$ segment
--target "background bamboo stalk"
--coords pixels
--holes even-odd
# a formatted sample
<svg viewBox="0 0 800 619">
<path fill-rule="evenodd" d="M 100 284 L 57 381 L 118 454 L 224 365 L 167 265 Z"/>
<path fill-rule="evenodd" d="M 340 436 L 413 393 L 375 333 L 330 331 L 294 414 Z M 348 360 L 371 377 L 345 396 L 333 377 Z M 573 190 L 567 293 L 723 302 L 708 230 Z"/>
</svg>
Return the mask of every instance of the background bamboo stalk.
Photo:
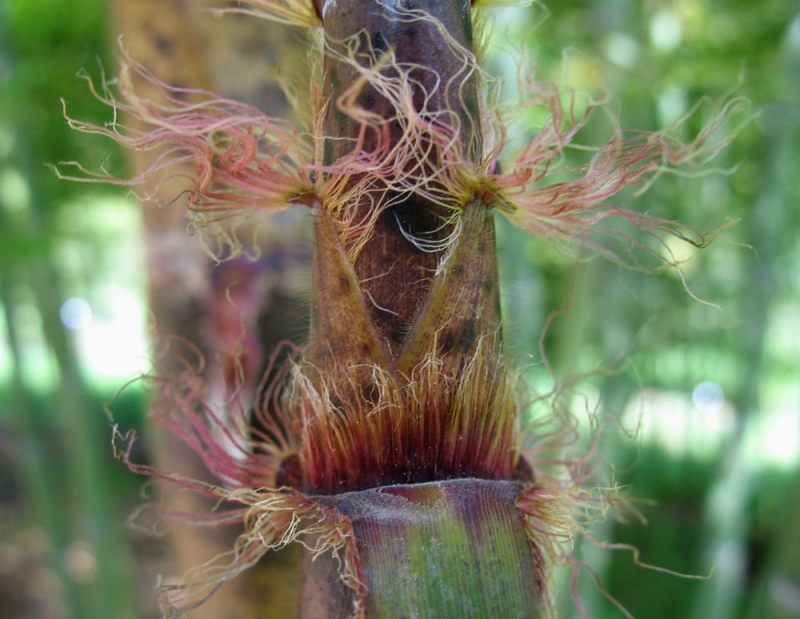
<svg viewBox="0 0 800 619">
<path fill-rule="evenodd" d="M 142 191 L 151 198 L 142 207 L 146 248 L 150 306 L 154 322 L 157 356 L 156 370 L 160 378 L 176 377 L 185 369 L 180 360 L 197 356 L 191 345 L 205 358 L 203 375 L 209 384 L 208 400 L 223 403 L 228 396 L 226 390 L 238 382 L 241 397 L 252 400 L 271 349 L 282 340 L 300 335 L 305 324 L 300 298 L 303 293 L 303 265 L 308 251 L 305 228 L 295 215 L 276 220 L 259 237 L 261 260 L 235 260 L 217 265 L 203 249 L 199 238 L 188 236 L 186 210 L 182 204 L 170 204 L 181 191 L 180 182 L 167 179 L 180 172 L 193 177 L 197 172 L 190 166 L 182 170 L 170 169 L 165 176 L 152 179 Z M 300 39 L 287 30 L 242 16 L 217 19 L 210 13 L 220 3 L 149 0 L 114 1 L 114 27 L 126 52 L 160 81 L 176 87 L 213 90 L 285 115 L 290 111 L 283 95 L 268 73 L 277 60 L 278 49 L 289 56 L 299 53 Z M 297 551 L 292 548 L 269 557 L 257 567 L 222 587 L 211 599 L 189 613 L 192 619 L 221 618 L 253 619 L 287 613 L 296 605 Z M 231 548 L 242 527 L 195 527 L 184 524 L 170 532 L 176 577 L 180 577 L 189 569 L 213 560 Z M 199 456 L 184 443 L 158 425 L 152 425 L 150 444 L 157 467 L 194 479 L 214 481 Z M 180 491 L 165 483 L 161 509 L 180 514 L 203 514 L 215 508 L 215 500 Z M 159 152 L 131 152 L 131 173 L 138 174 L 149 168 Z M 138 76 L 134 87 L 152 102 L 162 101 L 152 83 Z"/>
</svg>

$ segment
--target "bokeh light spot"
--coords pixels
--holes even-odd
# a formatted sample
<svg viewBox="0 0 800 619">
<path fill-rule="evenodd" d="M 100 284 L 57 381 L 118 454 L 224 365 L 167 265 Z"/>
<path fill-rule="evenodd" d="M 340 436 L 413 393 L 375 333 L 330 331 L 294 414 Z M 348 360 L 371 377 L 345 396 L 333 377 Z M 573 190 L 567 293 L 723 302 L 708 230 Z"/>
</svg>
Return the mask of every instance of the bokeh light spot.
<svg viewBox="0 0 800 619">
<path fill-rule="evenodd" d="M 60 309 L 60 317 L 62 322 L 68 329 L 76 331 L 86 328 L 92 322 L 92 311 L 91 307 L 87 301 L 81 298 L 73 297 L 64 302 Z"/>
</svg>

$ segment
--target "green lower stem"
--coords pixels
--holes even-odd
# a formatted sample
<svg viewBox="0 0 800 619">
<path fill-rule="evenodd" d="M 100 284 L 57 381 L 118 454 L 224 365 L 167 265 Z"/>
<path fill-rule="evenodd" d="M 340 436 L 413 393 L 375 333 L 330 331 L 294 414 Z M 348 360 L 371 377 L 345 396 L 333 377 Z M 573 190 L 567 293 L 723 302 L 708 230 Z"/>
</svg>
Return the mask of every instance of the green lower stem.
<svg viewBox="0 0 800 619">
<path fill-rule="evenodd" d="M 529 618 L 538 616 L 539 600 L 536 582 L 536 567 L 522 519 L 515 505 L 519 485 L 515 482 L 461 479 L 421 484 L 390 486 L 320 498 L 318 502 L 338 508 L 352 523 L 359 557 L 368 589 L 365 605 L 369 619 L 410 618 Z M 308 565 L 303 598 L 308 600 L 301 615 L 304 619 L 321 617 L 346 616 L 345 608 L 352 609 L 353 594 L 336 578 L 337 561 L 324 555 Z"/>
</svg>

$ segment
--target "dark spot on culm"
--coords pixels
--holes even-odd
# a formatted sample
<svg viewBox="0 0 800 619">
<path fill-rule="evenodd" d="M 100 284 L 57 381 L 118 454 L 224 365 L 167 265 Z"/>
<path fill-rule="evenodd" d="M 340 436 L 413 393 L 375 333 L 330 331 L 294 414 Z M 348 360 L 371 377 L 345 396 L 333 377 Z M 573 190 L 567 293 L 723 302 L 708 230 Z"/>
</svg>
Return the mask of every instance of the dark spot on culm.
<svg viewBox="0 0 800 619">
<path fill-rule="evenodd" d="M 440 350 L 443 355 L 450 354 L 456 352 L 467 352 L 474 346 L 479 331 L 477 322 L 474 320 L 468 320 L 461 324 L 460 327 L 446 330 L 439 334 Z"/>
<path fill-rule="evenodd" d="M 185 86 L 179 83 L 175 83 L 171 85 L 175 88 L 171 93 L 174 98 L 180 100 L 185 100 L 188 94 L 185 90 Z"/>
<path fill-rule="evenodd" d="M 478 326 L 476 320 L 468 320 L 463 323 L 459 339 L 459 344 L 466 350 L 472 347 L 477 339 L 478 331 Z"/>
<path fill-rule="evenodd" d="M 375 94 L 369 87 L 365 87 L 365 88 L 359 96 L 358 98 L 358 102 L 361 107 L 367 110 L 372 110 L 375 106 Z"/>
<path fill-rule="evenodd" d="M 376 54 L 380 54 L 386 52 L 389 48 L 389 44 L 385 36 L 380 32 L 376 32 L 371 35 L 371 44 L 372 48 Z"/>
<path fill-rule="evenodd" d="M 418 36 L 418 30 L 416 26 L 410 26 L 403 30 L 403 35 L 406 39 L 410 41 L 414 41 Z"/>
<path fill-rule="evenodd" d="M 380 391 L 374 383 L 362 384 L 360 389 L 363 402 L 370 405 L 375 405 L 379 401 L 380 397 Z"/>
<path fill-rule="evenodd" d="M 446 355 L 454 351 L 457 341 L 457 336 L 451 329 L 438 334 L 438 338 L 441 354 Z"/>
<path fill-rule="evenodd" d="M 174 46 L 173 41 L 166 37 L 158 33 L 155 37 L 155 44 L 160 53 L 166 56 L 170 55 L 172 51 Z"/>
</svg>

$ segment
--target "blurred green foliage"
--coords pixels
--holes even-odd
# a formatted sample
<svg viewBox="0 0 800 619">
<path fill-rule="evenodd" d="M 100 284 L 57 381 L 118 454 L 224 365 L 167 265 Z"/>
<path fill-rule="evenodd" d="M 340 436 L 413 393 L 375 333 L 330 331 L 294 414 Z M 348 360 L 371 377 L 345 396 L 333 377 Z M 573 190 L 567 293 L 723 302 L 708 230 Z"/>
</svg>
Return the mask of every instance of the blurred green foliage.
<svg viewBox="0 0 800 619">
<path fill-rule="evenodd" d="M 0 542 L 7 558 L 0 579 L 3 614 L 10 617 L 136 618 L 140 616 L 126 518 L 137 492 L 131 475 L 113 459 L 109 446 L 109 429 L 102 405 L 113 393 L 99 393 L 73 334 L 66 330 L 61 315 L 66 300 L 99 283 L 95 266 L 102 266 L 108 252 L 107 231 L 98 226 L 85 226 L 85 213 L 69 216 L 74 203 L 90 207 L 99 197 L 120 192 L 87 192 L 85 187 L 59 182 L 45 164 L 86 157 L 94 161 L 108 156 L 108 145 L 102 155 L 69 130 L 60 110 L 60 97 L 69 101 L 75 113 L 102 123 L 108 112 L 86 92 L 86 84 L 74 76 L 81 67 L 97 65 L 109 56 L 104 2 L 72 2 L 0 2 L 0 278 L 4 342 L 0 366 L 1 428 L 10 440 L 2 442 L 2 458 L 14 474 L 15 482 L 5 488 Z M 136 419 L 141 421 L 141 402 L 136 403 Z"/>
<path fill-rule="evenodd" d="M 649 3 L 614 1 L 547 3 L 548 17 L 532 31 L 511 20 L 510 37 L 524 36 L 538 76 L 593 95 L 611 93 L 610 107 L 622 127 L 662 129 L 697 105 L 701 105 L 679 130 L 689 140 L 703 126 L 717 101 L 738 96 L 747 98 L 757 116 L 711 164 L 719 173 L 696 176 L 664 176 L 643 196 L 615 196 L 614 204 L 677 220 L 705 231 L 736 220 L 712 246 L 702 251 L 669 244 L 681 260 L 691 293 L 718 308 L 694 300 L 674 271 L 658 275 L 622 268 L 601 259 L 576 264 L 547 249 L 541 241 L 507 233 L 516 241 L 507 252 L 507 313 L 518 353 L 535 351 L 547 315 L 569 305 L 569 311 L 555 320 L 544 341 L 546 353 L 560 377 L 614 368 L 589 378 L 577 389 L 587 394 L 591 408 L 642 423 L 637 440 L 609 442 L 604 453 L 618 483 L 629 486 L 628 496 L 652 499 L 652 504 L 634 502 L 648 522 L 645 527 L 634 519 L 598 527 L 598 538 L 637 546 L 644 562 L 687 574 L 715 574 L 711 580 L 685 580 L 637 567 L 628 552 L 583 548 L 608 591 L 637 617 L 800 617 L 800 547 L 789 551 L 783 543 L 798 517 L 790 497 L 797 495 L 798 435 L 800 428 L 800 342 L 794 334 L 800 315 L 800 186 L 794 178 L 800 143 L 800 12 L 796 3 L 683 0 Z M 580 590 L 592 617 L 621 616 L 593 585 L 583 582 Z M 597 144 L 610 124 L 602 117 L 582 133 L 586 141 Z M 701 400 L 708 389 L 725 396 L 716 409 Z M 644 389 L 651 402 L 633 406 Z M 565 617 L 573 614 L 565 600 Z M 637 242 L 644 238 L 626 231 Z"/>
</svg>

